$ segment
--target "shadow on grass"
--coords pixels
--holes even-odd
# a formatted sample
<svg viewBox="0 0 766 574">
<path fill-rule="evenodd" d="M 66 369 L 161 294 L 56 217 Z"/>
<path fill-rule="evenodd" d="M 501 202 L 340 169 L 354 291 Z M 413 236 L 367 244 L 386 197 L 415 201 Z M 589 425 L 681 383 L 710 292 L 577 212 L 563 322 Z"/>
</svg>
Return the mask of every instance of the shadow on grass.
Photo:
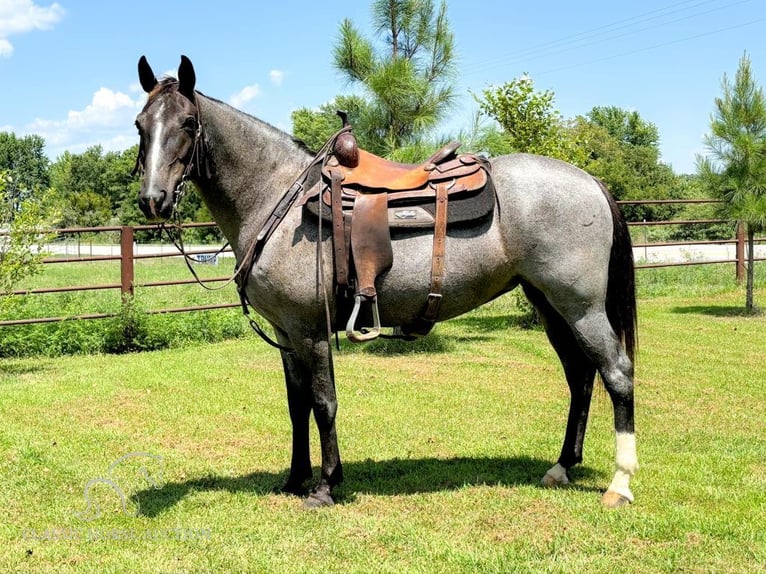
<svg viewBox="0 0 766 574">
<path fill-rule="evenodd" d="M 483 315 L 468 314 L 449 320 L 450 325 L 459 327 L 461 333 L 446 335 L 436 332 L 412 341 L 397 339 L 380 338 L 363 345 L 357 345 L 346 341 L 342 342 L 342 350 L 349 354 L 359 352 L 372 355 L 405 355 L 425 353 L 445 353 L 452 352 L 458 345 L 466 343 L 480 343 L 490 341 L 491 337 L 489 333 L 511 329 L 542 329 L 542 327 L 531 325 L 528 317 L 517 315 Z"/>
<path fill-rule="evenodd" d="M 757 317 L 762 315 L 762 311 L 748 312 L 745 307 L 737 306 L 680 306 L 672 309 L 672 313 L 683 314 L 694 314 L 718 317 Z"/>
<path fill-rule="evenodd" d="M 540 480 L 551 465 L 550 461 L 526 457 L 490 457 L 470 458 L 460 457 L 448 459 L 431 458 L 353 461 L 344 465 L 345 482 L 334 490 L 334 496 L 338 504 L 346 504 L 354 502 L 358 494 L 368 494 L 390 496 L 458 490 L 465 487 L 482 485 L 497 486 L 529 485 L 542 487 Z M 181 482 L 169 482 L 158 490 L 149 489 L 138 492 L 133 497 L 140 507 L 142 516 L 154 517 L 171 508 L 189 494 L 198 491 L 225 491 L 233 493 L 246 492 L 261 496 L 278 493 L 288 474 L 286 470 L 281 473 L 259 471 L 246 475 L 231 477 L 208 476 Z M 599 472 L 587 467 L 577 466 L 570 473 L 574 481 L 591 478 L 605 479 Z M 567 488 L 589 492 L 602 492 L 596 488 L 578 485 L 574 482 Z"/>
<path fill-rule="evenodd" d="M 451 322 L 464 328 L 471 331 L 484 332 L 503 331 L 509 329 L 536 330 L 542 330 L 542 326 L 534 324 L 532 317 L 525 315 L 465 315 L 452 320 Z"/>
<path fill-rule="evenodd" d="M 28 362 L 20 363 L 16 363 L 11 360 L 10 362 L 0 363 L 0 375 L 16 376 L 44 371 L 48 369 L 48 367 L 38 362 L 33 364 Z"/>
<path fill-rule="evenodd" d="M 359 352 L 367 354 L 388 356 L 393 355 L 404 355 L 428 353 L 447 353 L 454 350 L 455 342 L 453 338 L 436 333 L 432 333 L 426 336 L 410 341 L 398 339 L 390 339 L 380 338 L 365 344 L 359 345 L 347 341 L 343 346 L 344 352 L 353 353 Z"/>
<path fill-rule="evenodd" d="M 402 356 L 420 354 L 443 354 L 453 352 L 460 344 L 469 343 L 479 343 L 487 341 L 491 338 L 474 333 L 463 333 L 459 335 L 443 335 L 436 332 L 412 341 L 397 339 L 379 339 L 360 346 L 350 343 L 342 347 L 344 351 L 350 354 L 359 352 L 372 355 L 387 356 Z"/>
</svg>

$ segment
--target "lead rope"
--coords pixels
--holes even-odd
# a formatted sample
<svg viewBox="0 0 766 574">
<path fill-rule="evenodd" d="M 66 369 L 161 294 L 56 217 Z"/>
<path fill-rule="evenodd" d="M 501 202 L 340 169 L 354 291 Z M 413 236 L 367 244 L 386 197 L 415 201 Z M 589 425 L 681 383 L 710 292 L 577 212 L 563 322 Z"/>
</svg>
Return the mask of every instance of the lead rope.
<svg viewBox="0 0 766 574">
<path fill-rule="evenodd" d="M 173 228 L 178 237 L 175 237 L 168 226 L 164 222 L 159 225 L 174 245 L 184 257 L 184 261 L 195 280 L 200 286 L 209 291 L 218 291 L 227 287 L 241 276 L 246 262 L 254 259 L 255 241 L 244 257 L 242 263 L 238 263 L 232 276 L 222 285 L 215 287 L 210 287 L 204 280 L 200 279 L 190 262 L 197 262 L 186 253 L 182 237 L 182 227 L 176 210 L 174 213 L 174 220 Z M 294 353 L 293 349 L 282 345 L 271 338 L 250 314 L 249 306 L 251 305 L 244 291 L 244 284 L 241 288 L 238 284 L 238 292 L 242 306 L 242 311 L 254 332 L 265 342 L 271 346 L 289 354 Z M 216 252 L 216 256 L 229 246 L 228 241 Z M 252 268 L 251 264 L 248 269 Z"/>
<path fill-rule="evenodd" d="M 214 287 L 209 286 L 207 282 L 199 277 L 192 265 L 193 262 L 198 263 L 199 261 L 187 253 L 183 240 L 183 228 L 180 219 L 180 214 L 174 210 L 173 217 L 174 221 L 170 227 L 164 222 L 160 223 L 161 232 L 164 232 L 168 239 L 183 256 L 185 264 L 197 283 L 203 288 L 209 291 L 219 291 L 229 286 L 235 279 L 237 275 L 236 267 L 234 275 L 227 280 L 221 285 Z M 225 242 L 221 247 L 209 257 L 214 258 L 223 253 L 229 247 L 229 243 Z"/>
</svg>

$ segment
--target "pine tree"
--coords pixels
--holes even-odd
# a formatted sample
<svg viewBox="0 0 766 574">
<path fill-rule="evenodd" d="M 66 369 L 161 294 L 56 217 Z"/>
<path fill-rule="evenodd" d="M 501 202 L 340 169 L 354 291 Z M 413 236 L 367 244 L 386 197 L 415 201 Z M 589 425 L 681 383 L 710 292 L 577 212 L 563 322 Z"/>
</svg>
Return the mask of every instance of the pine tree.
<svg viewBox="0 0 766 574">
<path fill-rule="evenodd" d="M 364 37 L 348 18 L 341 23 L 339 41 L 334 50 L 334 65 L 352 86 L 361 86 L 366 104 L 361 110 L 355 132 L 370 151 L 386 155 L 403 146 L 415 143 L 443 119 L 455 101 L 454 91 L 450 81 L 454 73 L 454 38 L 448 23 L 446 2 L 442 1 L 437 12 L 433 0 L 375 0 L 372 6 L 372 21 L 377 38 L 382 41 L 382 47 Z"/>
<path fill-rule="evenodd" d="M 748 246 L 747 255 L 748 262 L 746 292 L 746 308 L 748 312 L 754 312 L 753 292 L 754 288 L 754 241 L 756 233 L 766 230 L 766 101 L 763 91 L 752 75 L 749 56 L 745 53 L 741 59 L 733 83 L 725 74 L 722 81 L 722 96 L 715 99 L 715 109 L 711 116 L 710 133 L 705 136 L 705 144 L 709 153 L 706 157 L 698 156 L 697 163 L 698 174 L 709 190 L 723 201 L 725 216 L 733 221 L 745 224 Z"/>
</svg>

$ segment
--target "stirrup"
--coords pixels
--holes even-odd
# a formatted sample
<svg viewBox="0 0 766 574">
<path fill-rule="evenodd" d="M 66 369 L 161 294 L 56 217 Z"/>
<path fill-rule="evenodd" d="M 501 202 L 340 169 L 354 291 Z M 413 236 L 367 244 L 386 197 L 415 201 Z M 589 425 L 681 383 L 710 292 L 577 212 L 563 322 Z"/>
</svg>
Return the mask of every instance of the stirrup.
<svg viewBox="0 0 766 574">
<path fill-rule="evenodd" d="M 359 293 L 355 297 L 355 302 L 354 307 L 346 327 L 346 334 L 349 340 L 355 343 L 366 342 L 374 339 L 380 336 L 381 328 L 377 300 L 377 295 L 373 296 L 369 301 L 371 306 L 373 325 L 371 328 L 362 327 L 356 332 L 355 326 L 362 303 L 367 297 Z"/>
</svg>

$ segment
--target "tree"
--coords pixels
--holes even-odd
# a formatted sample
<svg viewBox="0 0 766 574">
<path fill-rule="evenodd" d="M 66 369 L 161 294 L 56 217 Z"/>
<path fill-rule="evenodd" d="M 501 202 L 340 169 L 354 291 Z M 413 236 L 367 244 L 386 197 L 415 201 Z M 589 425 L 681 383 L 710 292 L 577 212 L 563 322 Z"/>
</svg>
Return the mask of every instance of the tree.
<svg viewBox="0 0 766 574">
<path fill-rule="evenodd" d="M 43 254 L 36 247 L 45 243 L 55 235 L 45 231 L 55 217 L 55 209 L 50 192 L 39 192 L 35 194 L 26 194 L 24 188 L 13 180 L 7 171 L 0 171 L 0 314 L 4 313 L 10 300 L 7 296 L 22 279 L 38 272 Z M 19 203 L 5 191 L 11 186 L 21 191 L 20 196 L 24 198 Z"/>
<path fill-rule="evenodd" d="M 53 187 L 63 202 L 63 217 L 61 222 L 62 226 L 94 226 L 121 223 L 124 215 L 123 211 L 129 202 L 136 204 L 139 184 L 137 178 L 131 175 L 137 152 L 136 147 L 120 152 L 110 152 L 104 153 L 102 147 L 97 145 L 89 148 L 81 154 L 73 154 L 67 151 L 51 166 L 51 181 Z"/>
<path fill-rule="evenodd" d="M 96 226 L 108 224 L 112 214 L 111 205 L 108 195 L 104 192 L 100 181 L 103 168 L 101 161 L 102 148 L 98 146 L 93 146 L 81 154 L 73 154 L 67 151 L 62 155 L 52 167 L 52 184 L 62 201 L 63 209 L 61 225 L 65 227 L 82 226 Z"/>
<path fill-rule="evenodd" d="M 657 128 L 653 123 L 645 121 L 641 118 L 637 111 L 627 111 L 615 106 L 595 106 L 587 115 L 590 122 L 603 128 L 619 142 L 634 146 L 642 146 L 659 150 L 659 133 Z"/>
<path fill-rule="evenodd" d="M 341 23 L 339 41 L 333 52 L 334 65 L 350 84 L 363 86 L 365 105 L 361 106 L 355 132 L 368 150 L 385 156 L 401 147 L 415 143 L 443 119 L 456 100 L 450 80 L 454 73 L 454 38 L 448 23 L 446 1 L 442 1 L 437 12 L 433 0 L 375 0 L 372 5 L 372 21 L 378 38 L 383 38 L 383 49 L 378 49 L 371 40 L 364 38 L 349 19 Z"/>
<path fill-rule="evenodd" d="M 527 73 L 499 87 L 491 87 L 483 91 L 483 98 L 476 98 L 482 112 L 496 121 L 501 127 L 512 151 L 537 154 L 568 159 L 564 150 L 562 135 L 562 119 L 560 113 L 552 106 L 555 96 L 552 90 L 539 91 L 535 90 L 533 80 Z"/>
<path fill-rule="evenodd" d="M 715 109 L 711 115 L 710 132 L 703 138 L 709 155 L 696 157 L 698 175 L 712 193 L 723 200 L 724 214 L 728 219 L 744 223 L 748 242 L 747 257 L 746 308 L 748 312 L 755 312 L 753 299 L 754 283 L 754 244 L 755 234 L 766 229 L 766 99 L 763 91 L 752 75 L 749 56 L 745 53 L 740 60 L 733 83 L 725 73 L 721 83 L 723 94 L 715 99 Z"/>
<path fill-rule="evenodd" d="M 49 188 L 49 161 L 44 152 L 45 142 L 43 138 L 37 135 L 29 135 L 19 138 L 14 133 L 0 132 L 0 171 L 7 171 L 4 195 L 10 198 L 14 208 L 14 212 L 18 210 L 21 203 L 31 194 Z"/>
<path fill-rule="evenodd" d="M 354 131 L 360 146 L 365 149 L 370 149 L 371 143 L 367 141 L 366 134 L 356 126 L 364 125 L 360 118 L 367 115 L 368 104 L 364 99 L 358 96 L 345 96 L 341 95 L 329 102 L 321 105 L 318 110 L 312 110 L 308 108 L 301 108 L 294 111 L 291 115 L 293 126 L 293 136 L 301 141 L 311 150 L 318 151 L 325 142 L 341 128 L 341 122 L 336 112 L 340 110 L 345 111 L 348 115 L 349 120 L 354 127 Z"/>
<path fill-rule="evenodd" d="M 569 140 L 570 158 L 564 158 L 604 181 L 617 199 L 628 200 L 651 199 L 667 199 L 677 197 L 681 190 L 677 177 L 669 166 L 660 161 L 659 134 L 655 125 L 642 119 L 638 112 L 611 107 L 595 107 L 584 117 L 578 117 L 569 123 L 563 137 L 564 141 Z M 676 206 L 662 205 L 625 206 L 624 211 L 628 219 L 633 221 L 670 219 L 680 208 Z"/>
</svg>

